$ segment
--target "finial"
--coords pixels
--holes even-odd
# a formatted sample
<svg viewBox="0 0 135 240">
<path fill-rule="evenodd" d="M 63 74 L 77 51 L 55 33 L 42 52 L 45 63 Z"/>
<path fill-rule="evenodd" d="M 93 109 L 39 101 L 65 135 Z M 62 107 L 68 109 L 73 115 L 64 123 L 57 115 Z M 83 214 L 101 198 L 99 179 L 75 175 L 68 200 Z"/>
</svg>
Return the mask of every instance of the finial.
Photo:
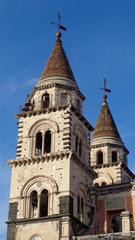
<svg viewBox="0 0 135 240">
<path fill-rule="evenodd" d="M 60 41 L 61 37 L 62 33 L 61 35 L 61 32 L 56 32 L 56 40 L 59 41 Z"/>
<path fill-rule="evenodd" d="M 107 92 L 111 93 L 111 90 L 106 87 L 107 83 L 106 79 L 104 79 L 104 88 L 99 88 L 104 91 L 104 97 L 103 98 L 105 104 L 106 102 L 107 96 Z"/>
<path fill-rule="evenodd" d="M 107 95 L 104 95 L 103 100 L 104 103 L 108 102 L 107 101 Z"/>
<path fill-rule="evenodd" d="M 67 30 L 65 26 L 61 25 L 61 17 L 59 11 L 57 14 L 57 23 L 53 22 L 51 24 L 55 25 L 57 27 L 58 31 L 56 34 L 56 38 L 58 42 L 59 41 L 61 37 L 61 30 L 66 31 Z"/>
</svg>

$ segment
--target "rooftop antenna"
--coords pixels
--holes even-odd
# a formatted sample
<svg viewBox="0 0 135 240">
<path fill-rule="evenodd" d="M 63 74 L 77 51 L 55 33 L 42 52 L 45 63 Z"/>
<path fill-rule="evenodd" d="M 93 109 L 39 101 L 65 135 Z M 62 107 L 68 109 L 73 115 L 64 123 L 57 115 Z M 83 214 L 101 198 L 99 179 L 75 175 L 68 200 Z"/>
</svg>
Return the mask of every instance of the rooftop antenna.
<svg viewBox="0 0 135 240">
<path fill-rule="evenodd" d="M 104 98 L 106 101 L 107 96 L 107 92 L 111 93 L 111 90 L 107 88 L 107 82 L 105 78 L 104 81 L 104 87 L 103 88 L 99 88 L 104 91 Z"/>
<path fill-rule="evenodd" d="M 60 30 L 67 31 L 66 27 L 61 24 L 61 16 L 59 12 L 57 14 L 57 23 L 53 22 L 50 23 L 54 25 L 57 27 L 57 28 L 60 33 L 62 31 Z"/>
</svg>

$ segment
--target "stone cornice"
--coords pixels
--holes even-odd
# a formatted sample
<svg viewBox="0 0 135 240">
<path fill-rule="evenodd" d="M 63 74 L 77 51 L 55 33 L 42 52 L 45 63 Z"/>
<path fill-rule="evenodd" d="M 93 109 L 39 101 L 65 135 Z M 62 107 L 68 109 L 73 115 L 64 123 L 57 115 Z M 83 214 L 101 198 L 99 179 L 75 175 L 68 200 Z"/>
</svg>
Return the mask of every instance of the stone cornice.
<svg viewBox="0 0 135 240">
<path fill-rule="evenodd" d="M 92 169 L 99 169 L 109 167 L 121 165 L 121 162 L 116 162 L 114 163 L 109 163 L 103 164 L 92 166 L 91 165 Z"/>
<path fill-rule="evenodd" d="M 47 154 L 43 156 L 37 156 L 30 158 L 22 158 L 8 161 L 8 165 L 12 167 L 19 167 L 23 165 L 24 166 L 37 163 L 48 161 L 61 160 L 65 157 L 67 157 L 65 158 L 71 157 L 71 161 L 72 160 L 83 169 L 91 176 L 95 179 L 97 177 L 97 173 L 89 166 L 89 167 L 78 158 L 73 152 L 69 151 L 62 151 L 64 152 L 59 152 L 55 153 Z"/>
<path fill-rule="evenodd" d="M 111 143 L 103 143 L 99 144 L 91 145 L 91 149 L 92 149 L 108 146 L 106 147 L 111 147 L 114 148 L 112 147 L 116 148 L 114 147 L 121 148 L 128 154 L 129 154 L 129 152 L 125 146 L 123 145 Z"/>
<path fill-rule="evenodd" d="M 80 96 L 83 101 L 85 100 L 85 97 L 78 88 L 72 86 L 64 85 L 66 84 L 55 83 L 51 83 L 49 84 L 44 85 L 40 86 L 37 86 L 35 87 L 33 93 L 32 92 L 32 96 L 34 92 L 38 90 L 42 90 L 47 89 L 54 87 L 55 87 L 66 90 L 75 91 L 76 91 L 79 96 Z"/>
<path fill-rule="evenodd" d="M 45 109 L 42 109 L 25 112 L 22 112 L 16 115 L 17 118 L 24 117 L 28 117 L 42 114 L 43 112 L 43 114 L 53 112 L 64 110 L 66 110 L 69 106 L 70 105 L 66 105 L 64 106 L 60 106 L 56 107 L 56 106 Z"/>
<path fill-rule="evenodd" d="M 35 218 L 34 219 L 28 218 L 24 218 L 11 220 L 9 219 L 6 223 L 8 224 L 13 223 L 17 225 L 22 224 L 34 223 L 46 221 L 48 222 L 49 221 L 55 221 L 61 219 L 63 218 L 61 217 L 70 217 L 70 214 L 53 214 L 55 215 L 50 215 L 45 217 Z"/>
<path fill-rule="evenodd" d="M 60 159 L 61 161 L 64 157 L 68 158 L 69 157 L 69 153 L 71 152 L 68 151 L 65 151 L 61 152 L 53 153 L 35 157 L 27 158 L 22 158 L 13 160 L 9 160 L 8 163 L 8 165 L 12 167 L 15 166 L 15 167 L 24 165 L 28 165 L 41 162 L 57 160 Z"/>
<path fill-rule="evenodd" d="M 130 191 L 130 190 L 134 189 L 134 184 L 131 182 L 127 183 L 122 183 L 109 185 L 103 186 L 93 187 L 93 190 L 91 187 L 91 194 L 98 195 L 104 195 L 113 194 L 121 192 L 121 193 L 126 191 Z"/>
<path fill-rule="evenodd" d="M 130 169 L 126 166 L 124 162 L 120 161 L 119 161 L 115 163 L 109 163 L 103 164 L 92 166 L 92 169 L 97 170 L 95 169 L 107 168 L 115 166 L 116 166 L 120 165 L 118 166 L 122 168 L 133 178 L 131 179 L 135 179 L 135 177 L 134 173 L 132 173 Z"/>
</svg>

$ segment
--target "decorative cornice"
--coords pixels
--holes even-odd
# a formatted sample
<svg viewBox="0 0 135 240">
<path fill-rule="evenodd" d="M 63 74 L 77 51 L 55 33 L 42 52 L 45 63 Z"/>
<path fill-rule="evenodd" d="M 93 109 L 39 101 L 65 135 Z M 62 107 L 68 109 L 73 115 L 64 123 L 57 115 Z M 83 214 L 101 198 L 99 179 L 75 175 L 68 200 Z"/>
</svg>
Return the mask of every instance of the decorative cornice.
<svg viewBox="0 0 135 240">
<path fill-rule="evenodd" d="M 32 96 L 34 93 L 35 92 L 38 90 L 40 90 L 49 89 L 55 87 L 62 89 L 71 91 L 75 91 L 81 98 L 83 100 L 85 100 L 85 97 L 80 90 L 76 87 L 71 86 L 63 84 L 57 83 L 52 83 L 43 85 L 39 86 L 36 86 L 33 91 Z"/>
<path fill-rule="evenodd" d="M 112 147 L 116 148 L 114 147 L 118 148 L 122 148 L 128 155 L 129 153 L 129 152 L 125 146 L 121 144 L 120 146 L 120 144 L 108 143 L 103 143 L 99 144 L 91 145 L 91 149 L 92 149 L 108 146 L 106 147 L 111 147 L 114 148 Z"/>
<path fill-rule="evenodd" d="M 66 105 L 64 106 L 60 106 L 56 107 L 56 106 L 45 109 L 33 110 L 34 111 L 23 112 L 16 115 L 17 118 L 24 117 L 28 117 L 42 114 L 43 112 L 43 114 L 47 113 L 54 112 L 62 110 L 66 110 L 69 106 L 70 105 Z"/>
<path fill-rule="evenodd" d="M 131 183 L 117 183 L 119 184 L 115 184 L 103 186 L 93 187 L 93 194 L 96 195 L 100 195 L 98 196 L 103 195 L 114 194 L 116 193 L 128 191 L 132 189 L 133 189 L 133 184 Z M 91 193 L 92 195 L 92 190 Z"/>
<path fill-rule="evenodd" d="M 71 157 L 71 161 L 72 160 L 84 170 L 91 176 L 95 179 L 98 176 L 96 172 L 94 172 L 90 165 L 89 167 L 78 158 L 75 153 L 74 153 L 70 151 L 62 151 L 64 152 L 59 152 L 55 153 L 47 154 L 43 156 L 34 157 L 30 158 L 19 158 L 14 160 L 10 160 L 8 161 L 8 165 L 12 167 L 14 166 L 15 167 L 24 165 L 28 165 L 43 162 L 47 161 L 52 161 L 60 159 L 61 161 L 65 156 L 66 158 Z"/>
<path fill-rule="evenodd" d="M 121 165 L 121 162 L 117 162 L 115 163 L 111 163 L 101 164 L 93 166 L 91 166 L 93 170 L 94 169 L 100 169 L 98 168 L 102 169 L 100 168 L 106 168 L 116 166 Z"/>
<path fill-rule="evenodd" d="M 62 217 L 70 217 L 70 214 L 55 214 L 53 215 L 49 215 L 45 217 L 35 218 L 34 219 L 28 218 L 23 218 L 11 220 L 10 219 L 5 223 L 9 224 L 13 223 L 17 225 L 22 224 L 34 223 L 46 221 L 48 222 L 49 221 L 54 221 L 62 219 Z"/>
<path fill-rule="evenodd" d="M 22 158 L 18 159 L 20 158 L 14 160 L 10 160 L 8 161 L 8 165 L 12 167 L 15 166 L 15 167 L 24 165 L 28 165 L 32 164 L 46 161 L 49 162 L 47 161 L 52 161 L 56 159 L 56 160 L 60 159 L 61 160 L 65 157 L 67 158 L 68 157 L 70 152 L 68 151 L 62 151 L 64 152 L 59 152 L 55 153 L 47 154 L 40 156 L 29 158 Z"/>
<path fill-rule="evenodd" d="M 95 169 L 107 168 L 115 166 L 116 166 L 120 165 L 118 166 L 122 168 L 132 177 L 130 178 L 135 179 L 135 175 L 126 165 L 123 161 L 119 161 L 115 163 L 109 163 L 103 164 L 92 166 L 91 165 L 92 169 L 97 170 Z"/>
</svg>

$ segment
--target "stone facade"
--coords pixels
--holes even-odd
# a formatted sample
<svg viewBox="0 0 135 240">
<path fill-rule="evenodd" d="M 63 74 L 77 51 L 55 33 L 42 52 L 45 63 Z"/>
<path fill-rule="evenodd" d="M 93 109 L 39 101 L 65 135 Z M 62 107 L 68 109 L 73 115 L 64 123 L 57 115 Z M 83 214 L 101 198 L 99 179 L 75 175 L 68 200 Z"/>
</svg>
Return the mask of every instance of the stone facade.
<svg viewBox="0 0 135 240">
<path fill-rule="evenodd" d="M 93 234 L 103 234 L 113 232 L 127 231 L 135 229 L 135 208 L 134 204 L 135 192 L 135 185 L 131 182 L 134 178 L 134 174 L 129 170 L 127 157 L 129 153 L 121 139 L 121 138 L 111 113 L 105 96 L 95 130 L 83 115 L 83 103 L 85 99 L 76 82 L 64 51 L 61 40 L 61 34 L 57 32 L 55 46 L 44 70 L 38 82 L 27 99 L 20 113 L 17 114 L 18 124 L 18 135 L 16 159 L 8 160 L 12 170 L 10 196 L 7 240 L 56 240 L 81 239 L 74 236 Z"/>
<path fill-rule="evenodd" d="M 16 215 L 12 218 L 8 220 L 8 225 L 14 224 L 14 234 L 10 237 L 8 236 L 8 240 L 40 239 L 45 240 L 69 239 L 72 235 L 82 233 L 89 225 L 89 217 L 91 210 L 94 206 L 91 203 L 90 199 L 89 186 L 93 186 L 93 180 L 97 175 L 90 166 L 90 134 L 93 129 L 83 115 L 83 106 L 84 97 L 74 79 L 70 67 L 66 72 L 66 65 L 61 75 L 60 67 L 67 63 L 67 59 L 63 50 L 61 40 L 57 39 L 53 52 L 44 71 L 42 76 L 35 87 L 32 92 L 28 97 L 21 112 L 17 114 L 18 122 L 18 131 L 17 154 L 15 160 L 9 160 L 9 164 L 12 168 L 11 186 L 10 193 L 10 205 L 17 203 Z M 56 61 L 57 57 L 61 61 L 56 68 Z"/>
</svg>

